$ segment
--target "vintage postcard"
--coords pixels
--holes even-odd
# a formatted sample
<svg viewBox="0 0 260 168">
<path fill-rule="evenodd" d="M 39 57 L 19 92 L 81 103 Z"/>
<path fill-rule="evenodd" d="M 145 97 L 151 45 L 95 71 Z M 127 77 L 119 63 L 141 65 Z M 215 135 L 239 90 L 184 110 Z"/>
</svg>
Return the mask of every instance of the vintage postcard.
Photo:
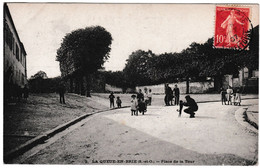
<svg viewBox="0 0 260 168">
<path fill-rule="evenodd" d="M 50 165 L 54 164 L 71 165 L 176 165 L 180 166 L 217 165 L 236 165 L 241 166 L 258 165 L 259 59 L 259 4 L 165 4 L 145 3 L 141 4 L 109 3 L 23 3 L 7 2 L 2 4 L 3 12 L 3 69 L 4 73 L 3 116 L 3 157 L 5 165 L 24 164 L 39 164 Z"/>
</svg>

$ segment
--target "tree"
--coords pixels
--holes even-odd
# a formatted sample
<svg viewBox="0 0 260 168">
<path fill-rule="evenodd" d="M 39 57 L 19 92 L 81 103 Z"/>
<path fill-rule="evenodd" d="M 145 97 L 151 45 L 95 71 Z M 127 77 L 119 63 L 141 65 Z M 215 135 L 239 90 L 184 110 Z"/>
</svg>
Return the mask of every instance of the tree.
<svg viewBox="0 0 260 168">
<path fill-rule="evenodd" d="M 152 64 L 151 60 L 153 59 L 150 59 L 156 55 L 149 50 L 148 52 L 141 50 L 137 50 L 131 54 L 127 60 L 127 62 L 124 69 L 123 70 L 124 73 L 130 83 L 130 86 L 143 85 L 150 84 L 151 82 L 151 80 L 149 76 L 151 72 L 150 72 Z"/>
<path fill-rule="evenodd" d="M 87 27 L 84 29 L 80 29 L 73 31 L 65 36 L 60 47 L 57 52 L 56 60 L 60 62 L 60 69 L 63 77 L 69 75 L 80 76 L 81 90 L 81 94 L 85 94 L 85 90 L 87 91 L 87 96 L 90 97 L 90 83 L 89 75 L 95 72 L 102 67 L 104 63 L 109 57 L 109 53 L 111 49 L 110 46 L 112 42 L 112 37 L 110 33 L 104 28 L 100 26 L 96 26 L 94 27 Z M 87 84 L 86 89 L 85 89 L 84 84 L 85 79 Z"/>
<path fill-rule="evenodd" d="M 46 73 L 43 71 L 38 71 L 35 75 L 31 76 L 30 80 L 31 79 L 35 79 L 38 78 L 47 79 L 48 78 Z"/>
</svg>

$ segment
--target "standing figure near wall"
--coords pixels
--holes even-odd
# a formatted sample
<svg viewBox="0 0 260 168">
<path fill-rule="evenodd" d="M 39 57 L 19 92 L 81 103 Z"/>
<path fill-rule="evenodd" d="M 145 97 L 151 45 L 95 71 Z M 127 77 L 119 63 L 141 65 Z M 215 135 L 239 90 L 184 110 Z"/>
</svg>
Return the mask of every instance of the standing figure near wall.
<svg viewBox="0 0 260 168">
<path fill-rule="evenodd" d="M 114 101 L 115 97 L 112 91 L 111 94 L 109 96 L 110 104 L 110 108 L 114 108 Z"/>
<path fill-rule="evenodd" d="M 177 84 L 176 84 L 174 89 L 175 103 L 173 104 L 178 105 L 179 105 L 180 89 L 179 91 L 179 89 Z"/>
<path fill-rule="evenodd" d="M 228 88 L 226 92 L 227 92 L 226 96 L 227 98 L 227 102 L 229 106 L 229 101 L 231 106 L 232 104 L 231 100 L 233 92 L 233 91 L 229 85 Z"/>
</svg>

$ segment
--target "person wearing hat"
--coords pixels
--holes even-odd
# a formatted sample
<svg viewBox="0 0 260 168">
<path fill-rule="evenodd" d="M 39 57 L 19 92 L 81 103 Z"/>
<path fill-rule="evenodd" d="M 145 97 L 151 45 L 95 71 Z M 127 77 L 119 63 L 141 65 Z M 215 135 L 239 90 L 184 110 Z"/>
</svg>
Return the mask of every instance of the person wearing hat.
<svg viewBox="0 0 260 168">
<path fill-rule="evenodd" d="M 179 111 L 179 116 L 181 116 L 182 107 L 185 106 L 189 108 L 184 109 L 184 112 L 188 114 L 190 114 L 190 118 L 195 118 L 195 113 L 198 109 L 198 106 L 194 99 L 192 98 L 188 95 L 186 97 L 185 95 L 186 102 L 180 101 L 180 110 L 176 110 Z"/>
</svg>

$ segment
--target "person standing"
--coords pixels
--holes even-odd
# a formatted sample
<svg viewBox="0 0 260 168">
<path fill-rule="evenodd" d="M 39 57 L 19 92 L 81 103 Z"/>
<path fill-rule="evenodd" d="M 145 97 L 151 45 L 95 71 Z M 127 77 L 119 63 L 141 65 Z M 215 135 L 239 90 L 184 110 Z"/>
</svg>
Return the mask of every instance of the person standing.
<svg viewBox="0 0 260 168">
<path fill-rule="evenodd" d="M 148 96 L 149 101 L 149 105 L 151 105 L 152 99 L 152 91 L 153 90 L 149 89 Z"/>
<path fill-rule="evenodd" d="M 136 95 L 132 95 L 131 98 L 132 98 L 131 103 L 131 115 L 133 116 L 134 115 L 138 115 L 137 109 L 138 103 L 136 99 Z"/>
<path fill-rule="evenodd" d="M 229 85 L 228 88 L 226 92 L 227 92 L 227 96 L 226 94 L 227 98 L 227 102 L 229 106 L 229 101 L 232 106 L 231 98 L 232 98 L 233 91 Z"/>
<path fill-rule="evenodd" d="M 118 108 L 121 108 L 121 104 L 122 102 L 119 96 L 118 95 L 116 102 Z"/>
<path fill-rule="evenodd" d="M 111 94 L 109 96 L 110 104 L 110 108 L 114 108 L 114 99 L 115 97 L 112 91 Z"/>
<path fill-rule="evenodd" d="M 221 89 L 221 93 L 220 91 L 222 105 L 225 104 L 226 106 L 226 96 L 227 92 L 222 88 Z"/>
<path fill-rule="evenodd" d="M 236 97 L 236 90 L 234 88 L 233 93 L 231 97 L 231 101 L 235 107 L 236 103 L 235 101 Z"/>
<path fill-rule="evenodd" d="M 137 94 L 138 106 L 138 110 L 141 114 L 142 111 L 143 115 L 145 111 L 146 113 L 146 103 L 144 101 L 144 94 L 143 94 L 141 89 L 140 88 L 138 93 Z"/>
<path fill-rule="evenodd" d="M 175 101 L 175 105 L 179 105 L 180 89 L 179 91 L 179 89 L 176 83 L 175 86 L 174 91 Z"/>
<path fill-rule="evenodd" d="M 61 104 L 65 104 L 65 98 L 64 94 L 65 96 L 65 91 L 66 91 L 64 83 L 61 83 L 58 89 L 59 94 L 60 98 L 60 102 Z"/>
<path fill-rule="evenodd" d="M 240 107 L 241 103 L 241 96 L 239 88 L 236 93 L 235 101 L 236 105 L 239 105 Z"/>
<path fill-rule="evenodd" d="M 139 89 L 139 92 L 137 94 L 137 98 L 138 102 L 143 101 L 144 101 L 144 94 L 143 94 L 141 89 Z"/>
<path fill-rule="evenodd" d="M 165 87 L 165 99 L 164 97 L 165 105 L 167 106 L 171 105 L 169 104 L 172 92 L 172 90 L 169 86 L 169 84 L 166 84 Z"/>
<path fill-rule="evenodd" d="M 146 104 L 146 107 L 149 103 L 148 92 L 148 90 L 145 86 L 144 91 L 144 100 Z"/>
</svg>

